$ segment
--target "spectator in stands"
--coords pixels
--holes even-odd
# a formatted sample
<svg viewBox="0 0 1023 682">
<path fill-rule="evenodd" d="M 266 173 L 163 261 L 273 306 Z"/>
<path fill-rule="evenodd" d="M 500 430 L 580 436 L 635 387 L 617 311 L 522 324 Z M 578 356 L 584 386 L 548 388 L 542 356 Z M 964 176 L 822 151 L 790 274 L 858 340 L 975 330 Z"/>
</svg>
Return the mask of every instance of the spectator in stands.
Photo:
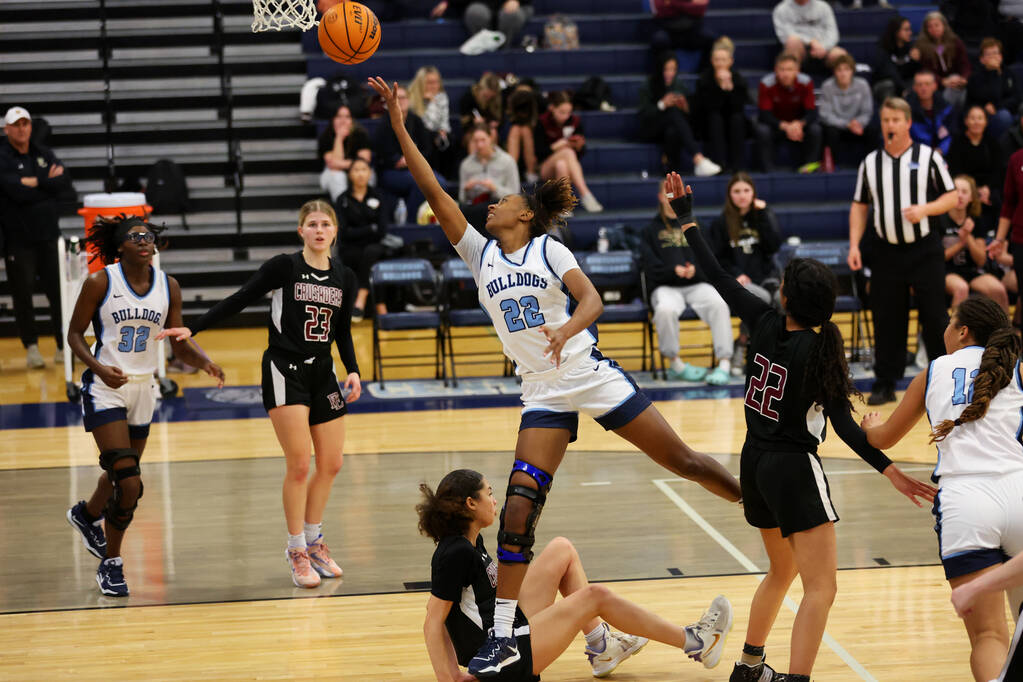
<svg viewBox="0 0 1023 682">
<path fill-rule="evenodd" d="M 375 154 L 378 187 L 405 201 L 409 215 L 415 216 L 424 198 L 408 169 L 406 160 L 395 135 L 389 126 L 383 124 L 377 128 L 373 143 Z M 406 128 L 419 149 L 424 152 L 430 149 L 429 133 L 420 117 L 409 110 L 409 101 L 407 91 L 404 87 L 398 86 L 397 98 L 403 114 Z M 446 187 L 448 182 L 438 173 L 434 171 L 439 183 Z"/>
<path fill-rule="evenodd" d="M 992 299 L 1008 312 L 1008 294 L 1001 280 L 993 272 L 1001 271 L 988 260 L 985 240 L 976 233 L 976 220 L 981 216 L 981 205 L 975 182 L 969 175 L 957 175 L 954 179 L 956 189 L 957 203 L 946 215 L 937 217 L 942 225 L 944 254 L 946 267 L 945 284 L 945 293 L 951 297 L 951 307 L 955 307 L 973 292 Z"/>
<path fill-rule="evenodd" d="M 1021 272 L 1023 268 L 1023 148 L 1009 156 L 1003 188 L 1001 210 L 996 235 L 987 249 L 991 256 L 1000 262 L 1004 262 L 1003 258 L 1006 251 L 1011 255 L 1017 283 L 1017 310 L 1023 306 L 1023 290 Z"/>
<path fill-rule="evenodd" d="M 711 54 L 711 66 L 702 72 L 697 83 L 696 90 L 694 118 L 706 134 L 705 146 L 710 157 L 724 162 L 727 170 L 733 172 L 746 167 L 744 146 L 747 130 L 745 107 L 750 101 L 750 94 L 745 79 L 734 65 L 734 43 L 727 37 L 722 37 L 715 42 Z"/>
<path fill-rule="evenodd" d="M 502 120 L 502 101 L 501 96 L 502 86 L 500 78 L 492 72 L 487 71 L 483 73 L 480 79 L 463 94 L 459 104 L 460 119 L 463 136 L 461 142 L 462 150 L 466 148 L 468 140 L 468 133 L 477 123 L 485 123 L 490 126 L 493 141 L 497 142 L 497 132 Z"/>
<path fill-rule="evenodd" d="M 921 33 L 917 39 L 916 46 L 919 50 L 919 60 L 922 68 L 934 73 L 944 91 L 944 100 L 961 107 L 966 100 L 966 89 L 971 69 L 966 47 L 962 40 L 951 30 L 945 17 L 941 12 L 933 11 L 926 15 Z"/>
<path fill-rule="evenodd" d="M 707 234 L 708 242 L 722 267 L 736 278 L 741 285 L 766 303 L 777 300 L 781 277 L 772 258 L 782 245 L 782 238 L 775 215 L 763 199 L 757 197 L 753 179 L 744 171 L 732 176 L 727 187 L 724 210 L 712 223 Z M 731 373 L 740 377 L 745 372 L 745 353 L 750 331 L 742 324 L 731 361 Z"/>
<path fill-rule="evenodd" d="M 716 37 L 705 29 L 703 20 L 710 0 L 650 0 L 650 7 L 653 13 L 655 30 L 649 42 L 655 54 L 669 50 L 678 49 L 696 51 L 700 53 L 699 69 L 707 66 L 709 52 Z"/>
<path fill-rule="evenodd" d="M 693 253 L 680 227 L 674 227 L 673 223 L 677 217 L 666 196 L 663 181 L 658 192 L 659 212 L 644 231 L 640 244 L 643 270 L 652 290 L 650 302 L 661 355 L 670 363 L 666 374 L 672 380 L 704 381 L 715 386 L 728 383 L 734 349 L 731 320 L 728 305 L 696 267 Z M 686 363 L 680 357 L 679 318 L 689 308 L 710 327 L 714 355 L 720 362 L 713 370 Z"/>
<path fill-rule="evenodd" d="M 721 167 L 701 153 L 692 131 L 689 118 L 690 106 L 679 71 L 677 58 L 672 51 L 662 54 L 639 94 L 639 123 L 642 139 L 659 142 L 667 161 L 665 171 L 681 171 L 681 152 L 684 151 L 692 157 L 696 176 L 711 176 L 721 172 Z"/>
<path fill-rule="evenodd" d="M 352 322 L 363 320 L 369 291 L 368 287 L 370 270 L 375 263 L 385 258 L 388 249 L 381 243 L 388 231 L 388 212 L 382 197 L 369 183 L 372 170 L 366 159 L 356 157 L 348 169 L 349 185 L 336 202 L 338 225 L 338 251 L 342 261 L 356 273 L 359 286 L 352 312 Z M 377 302 L 377 314 L 386 312 L 385 303 Z"/>
<path fill-rule="evenodd" d="M 954 136 L 946 157 L 950 172 L 955 175 L 968 175 L 975 184 L 982 207 L 996 207 L 1000 206 L 1001 186 L 1004 177 L 1001 173 L 1002 169 L 1002 152 L 997 142 L 987 131 L 988 122 L 985 110 L 979 105 L 973 105 L 968 110 L 964 121 L 966 130 Z M 975 230 L 975 236 L 980 236 L 980 232 Z M 989 226 L 985 226 L 985 232 Z"/>
<path fill-rule="evenodd" d="M 62 327 L 60 286 L 57 269 L 59 228 L 58 221 L 58 198 L 60 194 L 71 190 L 70 179 L 61 162 L 51 150 L 32 140 L 32 120 L 28 111 L 16 105 L 7 110 L 4 119 L 5 141 L 0 142 L 0 225 L 3 235 L 7 279 L 10 287 L 17 330 L 26 352 L 26 362 L 29 369 L 43 369 L 45 363 L 38 346 L 33 299 L 37 277 L 49 302 L 52 329 L 58 350 L 56 363 L 63 362 L 64 333 Z"/>
<path fill-rule="evenodd" d="M 534 133 L 534 145 L 540 166 L 540 178 L 544 180 L 563 177 L 569 177 L 574 186 L 581 204 L 588 212 L 595 213 L 603 211 L 603 207 L 592 193 L 586 183 L 579 158 L 585 151 L 585 138 L 581 118 L 574 113 L 570 95 L 564 91 L 555 91 L 549 95 L 547 111 L 540 115 Z"/>
<path fill-rule="evenodd" d="M 1002 159 L 1000 175 L 1003 179 L 1007 169 L 1008 159 L 1017 151 L 1023 147 L 1023 104 L 1021 104 L 1016 111 L 1016 117 L 1013 123 L 1008 130 L 999 137 L 998 142 L 1001 149 Z"/>
<path fill-rule="evenodd" d="M 881 103 L 890 96 L 904 97 L 911 87 L 913 75 L 919 67 L 919 49 L 914 46 L 912 27 L 908 19 L 900 15 L 891 18 L 879 40 L 873 66 L 874 100 Z"/>
<path fill-rule="evenodd" d="M 471 204 L 486 204 L 495 203 L 505 196 L 517 193 L 520 188 L 518 166 L 508 153 L 492 142 L 487 124 L 477 124 L 471 132 L 469 146 L 470 154 L 461 162 L 459 174 L 459 202 Z"/>
<path fill-rule="evenodd" d="M 320 187 L 330 194 L 331 201 L 335 202 L 348 186 L 348 171 L 354 158 L 361 158 L 368 162 L 372 162 L 372 150 L 369 136 L 365 129 L 353 119 L 351 111 L 348 106 L 341 106 L 337 110 L 331 122 L 321 133 L 318 143 L 318 153 L 325 163 L 320 178 Z"/>
<path fill-rule="evenodd" d="M 533 136 L 533 132 L 539 116 L 539 94 L 531 82 L 519 82 L 513 89 L 508 98 L 506 109 L 509 127 L 506 142 L 507 151 L 517 165 L 521 162 L 524 167 L 526 181 L 533 184 L 540 178 L 537 172 L 538 164 Z"/>
<path fill-rule="evenodd" d="M 818 120 L 813 83 L 809 76 L 799 72 L 799 59 L 786 51 L 776 58 L 774 71 L 763 78 L 759 85 L 758 100 L 759 118 L 754 127 L 764 171 L 775 171 L 774 149 L 778 144 L 788 143 L 798 148 L 800 172 L 812 172 L 819 168 L 822 132 Z"/>
<path fill-rule="evenodd" d="M 435 66 L 424 66 L 419 68 L 408 89 L 410 110 L 420 116 L 430 134 L 432 154 L 428 156 L 433 166 L 446 177 L 452 175 L 455 158 L 455 150 L 451 144 L 450 105 L 448 96 L 445 91 L 441 74 Z"/>
<path fill-rule="evenodd" d="M 967 105 L 980 105 L 990 118 L 990 128 L 992 136 L 997 138 L 1012 125 L 1014 113 L 1023 101 L 1023 97 L 1017 77 L 1011 70 L 1003 67 L 1002 43 L 994 38 L 986 38 L 981 42 L 979 60 L 982 68 L 969 77 L 967 88 Z"/>
<path fill-rule="evenodd" d="M 474 36 L 484 29 L 496 29 L 506 37 L 505 45 L 510 45 L 532 15 L 532 0 L 442 0 L 433 7 L 430 13 L 430 18 L 461 16 L 470 36 Z"/>
<path fill-rule="evenodd" d="M 912 125 L 910 131 L 913 140 L 940 150 L 943 154 L 947 153 L 954 133 L 957 129 L 957 113 L 955 107 L 946 101 L 939 90 L 935 73 L 923 67 L 915 74 L 913 82 L 913 92 L 908 95 L 906 100 L 910 105 L 912 113 Z"/>
<path fill-rule="evenodd" d="M 873 101 L 871 88 L 865 79 L 855 76 L 855 60 L 846 53 L 833 61 L 833 76 L 823 83 L 817 102 L 822 129 L 826 157 L 830 153 L 837 163 L 839 156 L 857 165 L 866 153 L 876 142 L 876 135 L 869 125 L 873 116 Z M 839 149 L 849 153 L 839 154 Z"/>
<path fill-rule="evenodd" d="M 827 73 L 832 61 L 846 51 L 838 46 L 839 34 L 833 8 L 824 0 L 782 0 L 773 9 L 772 16 L 775 33 L 783 51 L 794 55 L 805 72 L 817 74 Z"/>
</svg>

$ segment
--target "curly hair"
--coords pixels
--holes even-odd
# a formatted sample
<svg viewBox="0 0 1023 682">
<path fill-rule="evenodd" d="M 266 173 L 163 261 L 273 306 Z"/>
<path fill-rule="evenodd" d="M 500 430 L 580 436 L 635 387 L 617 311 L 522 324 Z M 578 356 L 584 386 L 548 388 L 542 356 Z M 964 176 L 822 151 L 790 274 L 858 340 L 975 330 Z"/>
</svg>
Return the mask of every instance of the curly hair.
<svg viewBox="0 0 1023 682">
<path fill-rule="evenodd" d="M 420 484 L 419 488 L 424 498 L 415 508 L 419 518 L 418 527 L 420 533 L 429 537 L 438 542 L 445 537 L 463 534 L 468 529 L 472 516 L 466 505 L 466 498 L 477 498 L 480 494 L 484 476 L 477 471 L 466 469 L 458 469 L 449 473 L 442 479 L 435 492 L 425 483 Z"/>
<path fill-rule="evenodd" d="M 544 235 L 552 229 L 564 226 L 567 214 L 572 211 L 578 201 L 572 190 L 570 178 L 561 177 L 534 184 L 530 187 L 524 189 L 522 195 L 529 209 L 535 213 L 530 229 L 530 238 Z"/>
<path fill-rule="evenodd" d="M 1011 382 L 1021 351 L 1021 341 L 1012 328 L 1005 312 L 991 299 L 980 297 L 970 297 L 961 303 L 953 314 L 953 319 L 957 324 L 968 328 L 973 340 L 984 347 L 978 372 L 973 383 L 971 401 L 957 419 L 940 421 L 933 429 L 930 442 L 935 443 L 943 441 L 955 427 L 980 419 L 986 414 L 989 404 L 999 391 Z"/>
<path fill-rule="evenodd" d="M 163 225 L 158 226 L 136 216 L 129 216 L 123 213 L 115 218 L 109 218 L 97 217 L 92 227 L 85 238 L 84 243 L 95 247 L 96 253 L 89 259 L 90 263 L 98 258 L 105 265 L 113 264 L 119 259 L 119 247 L 133 227 L 143 226 L 157 237 L 157 246 L 160 250 L 166 247 L 166 240 L 160 240 L 160 235 L 167 228 Z"/>
</svg>

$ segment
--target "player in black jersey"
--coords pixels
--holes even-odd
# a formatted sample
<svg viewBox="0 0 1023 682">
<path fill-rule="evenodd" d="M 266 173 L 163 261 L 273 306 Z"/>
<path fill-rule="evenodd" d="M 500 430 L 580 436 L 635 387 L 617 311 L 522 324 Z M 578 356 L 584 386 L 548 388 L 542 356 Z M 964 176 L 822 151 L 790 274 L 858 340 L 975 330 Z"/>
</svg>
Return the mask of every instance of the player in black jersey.
<svg viewBox="0 0 1023 682">
<path fill-rule="evenodd" d="M 698 622 L 682 628 L 613 593 L 605 586 L 589 584 L 576 550 L 566 538 L 554 538 L 531 563 L 521 586 L 513 627 L 517 645 L 516 657 L 489 679 L 501 682 L 532 682 L 567 649 L 580 631 L 586 636 L 586 652 L 595 676 L 603 678 L 652 639 L 680 648 L 709 667 L 716 665 L 732 622 L 732 608 L 726 597 L 717 596 Z M 458 665 L 467 665 L 486 638 L 486 631 L 493 626 L 497 587 L 497 565 L 488 554 L 479 532 L 495 523 L 498 505 L 488 480 L 476 470 L 460 469 L 445 475 L 434 493 L 426 483 L 419 486 L 424 498 L 416 508 L 419 518 L 419 530 L 438 544 L 431 561 L 431 590 L 424 627 L 427 648 L 437 679 L 469 682 L 478 678 L 461 670 Z M 633 635 L 626 635 L 610 629 L 602 620 Z M 560 590 L 565 599 L 554 602 Z"/>
<path fill-rule="evenodd" d="M 300 252 L 278 255 L 265 262 L 241 289 L 212 307 L 189 328 L 168 329 L 159 335 L 183 339 L 217 324 L 272 292 L 268 347 L 262 358 L 262 399 L 286 458 L 286 474 L 283 486 L 284 508 L 289 537 L 286 554 L 295 584 L 300 587 L 317 587 L 321 577 L 339 577 L 342 573 L 322 539 L 322 518 L 333 481 L 341 467 L 345 427 L 346 402 L 354 402 L 361 394 L 361 383 L 350 329 L 352 309 L 358 287 L 354 272 L 329 255 L 338 232 L 335 210 L 326 201 L 314 200 L 303 205 L 299 212 L 298 233 L 304 245 Z M 331 343 L 335 343 L 348 374 L 344 383 L 347 399 L 341 394 L 331 355 Z M 308 476 L 312 448 L 317 455 L 314 476 Z"/>
<path fill-rule="evenodd" d="M 665 187 L 678 223 L 694 251 L 697 265 L 751 331 L 746 364 L 745 418 L 748 432 L 740 459 L 740 478 L 746 520 L 759 529 L 771 564 L 753 599 L 742 660 L 735 665 L 730 681 L 808 680 L 836 591 L 837 562 L 834 523 L 839 519 L 829 496 L 828 483 L 816 451 L 824 438 L 827 418 L 838 436 L 869 464 L 890 479 L 894 487 L 920 507 L 917 496 L 932 502 L 937 489 L 905 475 L 880 451 L 871 446 L 851 415 L 850 395 L 856 392 L 848 373 L 841 333 L 831 319 L 834 310 L 837 280 L 826 265 L 811 259 L 792 259 L 784 272 L 781 291 L 784 314 L 750 293 L 719 265 L 692 217 L 692 192 L 677 173 L 670 173 Z M 763 647 L 788 588 L 798 573 L 805 591 L 792 630 L 789 675 L 776 675 L 763 662 Z"/>
</svg>

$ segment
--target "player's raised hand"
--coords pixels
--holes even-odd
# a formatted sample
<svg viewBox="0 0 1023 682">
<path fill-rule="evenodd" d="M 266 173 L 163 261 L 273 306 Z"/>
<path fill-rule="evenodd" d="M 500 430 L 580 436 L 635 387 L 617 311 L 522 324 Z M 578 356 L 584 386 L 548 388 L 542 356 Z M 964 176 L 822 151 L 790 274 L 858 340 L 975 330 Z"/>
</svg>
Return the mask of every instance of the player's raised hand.
<svg viewBox="0 0 1023 682">
<path fill-rule="evenodd" d="M 226 377 L 222 368 L 214 362 L 208 361 L 202 368 L 203 371 L 217 380 L 217 387 L 222 388 L 225 382 Z"/>
<path fill-rule="evenodd" d="M 402 113 L 397 99 L 398 83 L 394 81 L 393 86 L 389 86 L 382 77 L 377 76 L 368 78 L 369 85 L 381 96 L 385 103 L 389 113 L 392 126 L 395 130 L 401 129 L 404 125 Z"/>
<path fill-rule="evenodd" d="M 543 356 L 547 358 L 558 368 L 560 368 L 561 352 L 567 339 L 567 334 L 563 333 L 564 327 L 552 332 L 544 325 L 539 328 L 545 336 L 548 342 L 548 346 L 543 350 Z"/>
<path fill-rule="evenodd" d="M 171 337 L 176 341 L 184 341 L 192 337 L 192 331 L 186 327 L 173 327 L 171 328 L 165 328 L 155 336 L 155 340 L 159 341 L 165 339 L 163 338 Z"/>
<path fill-rule="evenodd" d="M 352 403 L 358 400 L 362 393 L 360 376 L 356 373 L 350 373 L 346 379 L 343 387 L 348 391 L 348 395 L 346 399 L 346 403 Z"/>
<path fill-rule="evenodd" d="M 694 222 L 693 215 L 693 193 L 691 187 L 685 184 L 678 173 L 673 172 L 666 175 L 665 188 L 665 193 L 678 219 L 683 226 Z"/>
<path fill-rule="evenodd" d="M 915 498 L 919 497 L 929 502 L 933 502 L 934 498 L 938 491 L 935 487 L 908 476 L 905 474 L 893 463 L 886 468 L 883 473 L 897 490 L 909 498 L 916 506 L 920 507 L 924 506 Z"/>
</svg>

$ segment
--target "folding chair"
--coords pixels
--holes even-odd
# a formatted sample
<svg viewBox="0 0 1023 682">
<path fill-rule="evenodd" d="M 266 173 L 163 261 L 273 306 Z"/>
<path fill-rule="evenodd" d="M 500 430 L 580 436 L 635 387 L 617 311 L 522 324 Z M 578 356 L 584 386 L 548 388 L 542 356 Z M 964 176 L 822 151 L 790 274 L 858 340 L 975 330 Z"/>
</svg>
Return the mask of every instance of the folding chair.
<svg viewBox="0 0 1023 682">
<path fill-rule="evenodd" d="M 413 343 L 434 339 L 434 352 L 432 361 L 435 371 L 435 378 L 442 379 L 447 386 L 444 350 L 442 317 L 435 297 L 435 301 L 431 310 L 408 312 L 391 312 L 375 315 L 373 319 L 373 381 L 379 381 L 381 389 L 385 389 L 383 373 L 384 360 L 381 343 Z M 369 282 L 372 300 L 381 301 L 386 300 L 386 290 L 396 288 L 410 290 L 413 285 L 429 285 L 439 289 L 440 281 L 432 265 L 425 259 L 407 258 L 377 262 L 371 269 Z M 429 366 L 430 362 L 424 354 L 405 353 L 390 356 L 388 366 L 393 367 L 414 367 Z M 408 335 L 408 331 L 429 331 L 428 334 Z M 404 332 L 401 334 L 390 334 L 390 332 Z M 381 337 L 384 332 L 388 333 L 387 337 Z"/>
<path fill-rule="evenodd" d="M 453 386 L 458 387 L 456 360 L 460 357 L 471 357 L 475 359 L 463 360 L 462 365 L 492 364 L 499 361 L 495 358 L 480 358 L 486 355 L 494 355 L 494 350 L 480 350 L 475 342 L 472 349 L 456 353 L 454 347 L 455 329 L 477 329 L 478 333 L 461 333 L 457 335 L 459 340 L 472 339 L 490 339 L 497 342 L 497 352 L 503 365 L 503 376 L 512 376 L 512 365 L 508 357 L 504 355 L 502 346 L 494 331 L 490 318 L 479 304 L 477 296 L 477 285 L 468 267 L 461 258 L 456 257 L 445 261 L 442 265 L 444 299 L 443 310 L 447 343 L 447 355 L 450 361 L 450 373 Z"/>
<path fill-rule="evenodd" d="M 637 344 L 619 346 L 627 354 L 622 354 L 613 348 L 603 348 L 617 359 L 638 357 L 641 361 L 641 371 L 653 368 L 653 329 L 647 304 L 645 279 L 634 254 L 627 250 L 604 252 L 586 252 L 577 254 L 577 259 L 583 272 L 592 282 L 604 301 L 604 309 L 597 321 L 599 331 L 605 336 L 610 335 L 635 334 L 634 324 L 638 323 L 641 341 Z M 629 325 L 628 328 L 607 328 L 612 325 Z M 641 351 L 638 355 L 634 352 L 638 347 Z"/>
</svg>

